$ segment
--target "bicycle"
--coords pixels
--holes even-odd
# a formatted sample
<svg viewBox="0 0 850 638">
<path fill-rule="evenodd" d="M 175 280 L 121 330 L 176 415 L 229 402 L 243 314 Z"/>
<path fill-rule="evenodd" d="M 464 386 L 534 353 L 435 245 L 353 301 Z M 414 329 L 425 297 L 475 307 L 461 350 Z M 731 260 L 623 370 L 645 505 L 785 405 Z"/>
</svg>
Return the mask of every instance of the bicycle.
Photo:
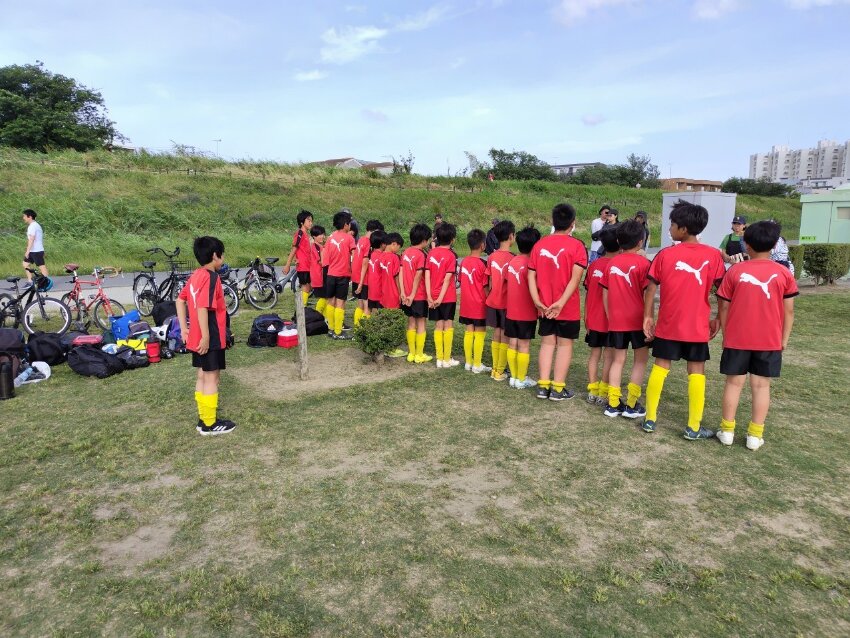
<svg viewBox="0 0 850 638">
<path fill-rule="evenodd" d="M 39 332 L 49 332 L 64 334 L 69 328 L 71 321 L 71 310 L 59 300 L 45 295 L 53 286 L 52 280 L 42 275 L 34 269 L 25 269 L 35 276 L 33 284 L 21 292 L 18 283 L 22 277 L 12 276 L 6 278 L 7 282 L 13 284 L 14 294 L 0 293 L 0 327 L 17 328 L 21 325 L 28 334 Z"/>
<path fill-rule="evenodd" d="M 110 318 L 123 316 L 126 312 L 122 304 L 108 297 L 102 287 L 102 275 L 107 274 L 114 276 L 122 274 L 120 269 L 95 267 L 92 272 L 93 280 L 82 280 L 76 271 L 80 268 L 76 263 L 65 264 L 65 273 L 72 275 L 73 289 L 61 297 L 61 301 L 72 311 L 72 321 L 88 329 L 92 316 L 96 324 L 101 330 L 109 330 L 111 326 Z M 83 286 L 96 287 L 97 292 L 86 297 L 83 291 Z"/>
<path fill-rule="evenodd" d="M 280 259 L 276 257 L 265 257 L 265 264 L 261 263 L 260 258 L 256 257 L 249 265 L 245 277 L 237 285 L 237 292 L 253 306 L 260 310 L 270 310 L 277 304 L 279 283 L 275 274 L 273 265 Z"/>
<path fill-rule="evenodd" d="M 145 250 L 153 254 L 160 252 L 164 255 L 170 266 L 170 274 L 159 284 L 153 269 L 157 262 L 153 261 L 143 261 L 142 266 L 150 272 L 141 272 L 134 278 L 133 287 L 133 296 L 134 302 L 141 315 L 148 316 L 152 314 L 153 306 L 158 302 L 176 299 L 191 274 L 188 262 L 177 261 L 176 257 L 180 256 L 180 248 L 176 247 L 171 254 L 161 248 L 156 247 Z"/>
<path fill-rule="evenodd" d="M 230 268 L 227 264 L 223 264 L 219 272 L 228 316 L 234 316 L 239 308 L 240 303 L 239 299 L 240 297 L 237 288 L 237 283 L 239 270 Z"/>
</svg>

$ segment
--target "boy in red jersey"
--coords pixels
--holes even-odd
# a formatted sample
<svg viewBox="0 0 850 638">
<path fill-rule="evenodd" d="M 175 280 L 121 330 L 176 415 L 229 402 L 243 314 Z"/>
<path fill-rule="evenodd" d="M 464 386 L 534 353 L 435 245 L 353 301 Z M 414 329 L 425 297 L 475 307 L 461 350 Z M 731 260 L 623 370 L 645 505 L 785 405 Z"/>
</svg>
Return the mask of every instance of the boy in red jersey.
<svg viewBox="0 0 850 638">
<path fill-rule="evenodd" d="M 302 209 L 297 216 L 298 229 L 293 238 L 292 247 L 283 269 L 284 274 L 289 272 L 293 256 L 296 260 L 296 271 L 298 280 L 301 286 L 302 299 L 305 307 L 312 289 L 310 264 L 313 258 L 310 237 L 310 232 L 313 225 L 313 216 L 311 212 Z"/>
<path fill-rule="evenodd" d="M 701 426 L 705 400 L 705 362 L 710 359 L 708 341 L 716 335 L 720 325 L 716 319 L 710 320 L 709 296 L 713 286 L 721 281 L 726 271 L 719 249 L 699 243 L 697 236 L 705 229 L 710 215 L 704 207 L 681 200 L 672 206 L 670 217 L 670 236 L 677 244 L 663 249 L 655 256 L 649 271 L 649 283 L 645 293 L 644 332 L 647 339 L 653 339 L 652 350 L 655 361 L 647 383 L 645 432 L 654 432 L 656 427 L 657 409 L 665 380 L 669 372 L 671 362 L 684 358 L 687 362 L 689 411 L 688 424 L 683 435 L 689 440 L 710 439 L 715 433 Z M 654 318 L 654 304 L 656 291 L 659 284 L 663 288 L 656 322 Z"/>
<path fill-rule="evenodd" d="M 608 406 L 609 378 L 610 368 L 613 357 L 613 349 L 608 347 L 608 320 L 603 303 L 601 282 L 610 259 L 620 251 L 616 233 L 616 225 L 606 225 L 597 234 L 600 249 L 604 249 L 603 256 L 595 258 L 588 268 L 584 281 L 586 292 L 585 319 L 586 336 L 585 341 L 591 349 L 588 361 L 588 392 L 587 403 L 603 406 Z M 598 373 L 598 365 L 601 358 L 603 362 L 601 380 Z"/>
<path fill-rule="evenodd" d="M 507 359 L 511 374 L 510 387 L 518 389 L 534 388 L 538 383 L 527 375 L 530 362 L 530 344 L 537 328 L 538 310 L 531 296 L 528 281 L 528 270 L 529 254 L 541 236 L 539 231 L 533 227 L 526 227 L 516 234 L 516 243 L 520 253 L 511 260 L 505 270 L 507 293 L 505 336 L 509 339 Z"/>
<path fill-rule="evenodd" d="M 483 365 L 482 361 L 486 335 L 486 300 L 488 288 L 487 264 L 482 255 L 485 245 L 486 236 L 481 229 L 473 229 L 467 235 L 467 242 L 471 253 L 460 262 L 460 308 L 459 323 L 466 326 L 464 338 L 465 370 L 475 373 L 489 372 L 493 369 Z"/>
<path fill-rule="evenodd" d="M 604 414 L 609 417 L 643 418 L 647 411 L 637 402 L 641 395 L 641 386 L 648 362 L 648 347 L 643 330 L 644 292 L 648 284 L 649 261 L 639 253 L 643 248 L 644 226 L 636 220 L 629 220 L 618 225 L 616 234 L 621 253 L 612 257 L 608 263 L 601 282 L 604 307 L 608 321 L 608 347 L 613 350 L 613 358 L 609 372 L 609 390 L 608 405 Z M 629 344 L 634 354 L 626 404 L 621 401 L 622 394 L 620 385 Z"/>
<path fill-rule="evenodd" d="M 218 392 L 221 370 L 226 369 L 225 354 L 227 338 L 228 317 L 221 282 L 217 273 L 223 262 L 224 244 L 215 237 L 205 236 L 195 239 L 193 247 L 195 257 L 201 265 L 190 277 L 176 300 L 176 309 L 183 340 L 188 350 L 192 352 L 192 366 L 198 368 L 196 381 L 195 394 L 199 418 L 196 429 L 203 436 L 230 433 L 236 426 L 232 421 L 217 418 Z"/>
<path fill-rule="evenodd" d="M 719 303 L 718 316 L 723 333 L 723 352 L 719 369 L 726 377 L 722 408 L 722 417 L 718 439 L 725 445 L 732 445 L 734 438 L 736 412 L 743 387 L 749 372 L 752 397 L 752 413 L 747 432 L 746 445 L 749 450 L 757 450 L 764 444 L 763 433 L 770 402 L 770 379 L 780 376 L 782 351 L 787 347 L 794 320 L 794 298 L 798 293 L 796 281 L 788 268 L 771 260 L 770 254 L 781 233 L 779 224 L 769 221 L 760 221 L 748 226 L 743 235 L 749 260 L 735 264 L 727 272 L 717 293 Z"/>
<path fill-rule="evenodd" d="M 351 277 L 351 256 L 356 247 L 354 240 L 350 233 L 351 213 L 346 211 L 340 211 L 334 215 L 333 222 L 335 230 L 328 239 L 325 248 L 327 254 L 328 270 L 325 286 L 329 306 L 333 306 L 333 339 L 346 339 L 350 338 L 342 333 L 344 322 L 345 311 L 344 307 L 348 294 Z"/>
<path fill-rule="evenodd" d="M 425 281 L 429 310 L 429 319 L 435 322 L 434 338 L 438 369 L 456 367 L 460 362 L 451 358 L 454 334 L 453 321 L 456 309 L 456 289 L 455 284 L 456 256 L 451 247 L 457 234 L 454 225 L 443 222 L 436 230 L 436 247 L 431 250 L 426 260 Z"/>
<path fill-rule="evenodd" d="M 357 300 L 357 305 L 354 312 L 354 326 L 359 325 L 361 318 L 367 314 L 368 308 L 368 286 L 363 279 L 366 275 L 365 270 L 371 248 L 370 240 L 372 233 L 377 230 L 384 231 L 384 226 L 379 220 L 369 220 L 366 225 L 366 232 L 364 236 L 360 237 L 356 244 L 356 249 L 352 258 L 352 282 Z M 360 286 L 362 280 L 364 285 Z"/>
<path fill-rule="evenodd" d="M 532 298 L 540 313 L 539 334 L 542 338 L 539 357 L 540 378 L 538 385 L 537 398 L 559 401 L 573 398 L 574 393 L 566 389 L 566 379 L 570 366 L 574 340 L 579 337 L 581 312 L 578 290 L 582 274 L 587 266 L 587 250 L 583 243 L 571 235 L 575 225 L 576 211 L 571 205 L 564 203 L 555 206 L 552 211 L 553 233 L 541 239 L 532 250 L 529 261 L 529 286 Z"/>
<path fill-rule="evenodd" d="M 382 294 L 382 287 L 381 270 L 379 264 L 382 258 L 384 250 L 386 246 L 386 234 L 379 230 L 372 233 L 370 239 L 370 250 L 363 263 L 364 274 L 361 281 L 361 286 L 367 289 L 367 308 L 364 317 L 372 316 L 370 311 L 381 308 L 380 301 Z"/>
<path fill-rule="evenodd" d="M 492 364 L 493 369 L 490 377 L 497 381 L 503 381 L 507 376 L 505 372 L 507 361 L 508 339 L 503 335 L 506 321 L 507 291 L 505 285 L 506 269 L 509 262 L 514 256 L 510 250 L 515 238 L 515 227 L 512 221 L 504 220 L 493 226 L 493 231 L 499 243 L 499 249 L 490 254 L 488 259 L 486 272 L 490 282 L 486 305 L 487 318 L 486 325 L 493 329 L 491 344 Z"/>
<path fill-rule="evenodd" d="M 401 297 L 401 275 L 400 260 L 397 254 L 403 245 L 403 237 L 398 233 L 394 232 L 387 234 L 385 239 L 386 247 L 378 263 L 381 292 L 380 302 L 381 308 L 392 309 L 399 309 Z M 409 354 L 398 348 L 394 348 L 387 356 L 395 358 Z"/>
<path fill-rule="evenodd" d="M 314 254 L 311 260 L 310 275 L 311 284 L 313 292 L 317 299 L 315 309 L 324 316 L 327 306 L 327 302 L 324 285 L 323 269 L 321 263 L 321 252 L 325 243 L 326 235 L 325 228 L 319 225 L 315 225 L 310 229 L 310 234 L 313 241 Z"/>
<path fill-rule="evenodd" d="M 427 296 L 424 275 L 426 260 L 425 249 L 431 239 L 431 230 L 427 225 L 419 223 L 413 226 L 410 231 L 411 247 L 404 252 L 402 259 L 402 309 L 408 318 L 406 336 L 409 350 L 407 362 L 424 363 L 431 361 L 432 357 L 423 353 L 426 339 L 426 320 L 428 312 Z"/>
</svg>

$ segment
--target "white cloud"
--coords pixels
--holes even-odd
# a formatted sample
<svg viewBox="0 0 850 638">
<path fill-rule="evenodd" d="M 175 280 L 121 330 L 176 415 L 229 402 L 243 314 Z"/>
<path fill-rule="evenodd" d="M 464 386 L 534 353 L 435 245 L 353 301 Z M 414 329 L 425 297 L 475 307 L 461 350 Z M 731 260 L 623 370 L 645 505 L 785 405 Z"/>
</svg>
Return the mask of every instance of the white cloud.
<svg viewBox="0 0 850 638">
<path fill-rule="evenodd" d="M 605 8 L 630 4 L 634 4 L 638 0 L 561 0 L 554 9 L 555 18 L 569 27 L 585 18 L 591 13 Z"/>
<path fill-rule="evenodd" d="M 365 120 L 378 123 L 386 123 L 389 119 L 388 115 L 384 112 L 380 110 L 374 109 L 364 109 L 361 111 L 361 115 Z"/>
<path fill-rule="evenodd" d="M 602 115 L 598 114 L 587 114 L 581 117 L 582 123 L 586 126 L 596 126 L 605 122 L 607 118 Z"/>
<path fill-rule="evenodd" d="M 786 4 L 795 9 L 805 10 L 816 7 L 825 7 L 843 5 L 850 5 L 850 0 L 786 0 Z"/>
<path fill-rule="evenodd" d="M 327 73 L 319 70 L 312 70 L 310 71 L 302 72 L 298 72 L 293 76 L 295 80 L 300 82 L 315 81 L 323 79 L 327 77 Z"/>
<path fill-rule="evenodd" d="M 692 12 L 695 18 L 702 20 L 711 20 L 719 18 L 724 15 L 740 8 L 741 4 L 740 0 L 696 0 L 693 6 Z"/>
<path fill-rule="evenodd" d="M 428 28 L 437 22 L 447 14 L 450 9 L 446 6 L 436 5 L 421 13 L 404 19 L 397 24 L 395 29 L 399 31 L 420 31 Z"/>
<path fill-rule="evenodd" d="M 342 64 L 353 61 L 378 48 L 378 41 L 388 35 L 388 30 L 372 26 L 355 27 L 349 26 L 341 29 L 331 28 L 323 33 L 322 38 L 325 44 L 321 49 L 320 54 L 323 62 L 338 64 Z"/>
</svg>

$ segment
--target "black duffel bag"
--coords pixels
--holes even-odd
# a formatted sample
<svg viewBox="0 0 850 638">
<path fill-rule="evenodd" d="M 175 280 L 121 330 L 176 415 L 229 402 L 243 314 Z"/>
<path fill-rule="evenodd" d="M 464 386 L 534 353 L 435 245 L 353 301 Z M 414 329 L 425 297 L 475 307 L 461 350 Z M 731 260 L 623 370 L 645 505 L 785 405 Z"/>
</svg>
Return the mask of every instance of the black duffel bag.
<svg viewBox="0 0 850 638">
<path fill-rule="evenodd" d="M 312 308 L 305 307 L 304 311 L 305 317 L 305 332 L 307 336 L 325 335 L 330 330 L 323 315 L 319 312 Z M 297 324 L 296 316 L 293 316 L 291 320 Z"/>
<path fill-rule="evenodd" d="M 62 364 L 66 361 L 70 345 L 65 343 L 61 335 L 54 333 L 36 332 L 30 336 L 27 346 L 29 354 L 29 359 L 31 362 L 42 361 L 51 366 Z"/>
<path fill-rule="evenodd" d="M 115 355 L 124 363 L 125 369 L 130 370 L 142 367 L 148 367 L 150 363 L 147 353 L 144 351 L 137 351 L 129 346 L 120 346 Z"/>
<path fill-rule="evenodd" d="M 169 301 L 164 301 L 154 304 L 151 315 L 153 320 L 153 325 L 157 327 L 162 326 L 168 318 L 177 314 L 175 301 Z"/>
<path fill-rule="evenodd" d="M 277 344 L 277 333 L 282 330 L 284 326 L 284 322 L 280 316 L 276 314 L 266 314 L 258 316 L 254 319 L 247 343 L 252 347 L 275 347 Z"/>
<path fill-rule="evenodd" d="M 126 366 L 122 360 L 115 355 L 110 354 L 95 346 L 85 345 L 74 348 L 68 355 L 68 365 L 75 372 L 83 376 L 91 376 L 99 378 L 105 378 L 123 372 Z"/>
</svg>

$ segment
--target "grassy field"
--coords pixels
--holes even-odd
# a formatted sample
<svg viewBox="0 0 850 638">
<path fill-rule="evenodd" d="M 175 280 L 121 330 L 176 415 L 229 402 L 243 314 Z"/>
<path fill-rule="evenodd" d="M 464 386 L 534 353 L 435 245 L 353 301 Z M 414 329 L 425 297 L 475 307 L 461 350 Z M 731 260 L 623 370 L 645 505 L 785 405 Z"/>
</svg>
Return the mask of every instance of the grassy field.
<svg viewBox="0 0 850 638">
<path fill-rule="evenodd" d="M 649 213 L 654 246 L 660 243 L 661 190 L 608 187 L 584 187 L 544 182 L 483 182 L 469 179 L 416 176 L 382 177 L 367 172 L 255 162 L 226 163 L 220 160 L 162 156 L 64 152 L 42 155 L 0 148 L 0 274 L 18 272 L 26 238 L 20 212 L 27 207 L 37 210 L 45 230 L 46 252 L 52 265 L 75 261 L 85 266 L 109 265 L 138 270 L 146 248 L 155 245 L 190 249 L 192 238 L 202 233 L 215 234 L 225 241 L 228 262 L 241 266 L 256 255 L 286 256 L 295 227 L 295 214 L 303 207 L 315 212 L 317 221 L 330 229 L 332 213 L 348 205 L 360 222 L 378 216 L 390 230 L 399 230 L 406 238 L 409 227 L 418 220 L 430 224 L 437 212 L 460 227 L 461 236 L 472 227 L 488 228 L 492 217 L 511 218 L 519 225 L 532 222 L 545 229 L 549 226 L 549 212 L 554 204 L 565 199 L 576 205 L 579 215 L 577 236 L 588 242 L 590 224 L 602 203 L 609 203 L 629 217 L 641 208 Z M 743 196 L 738 198 L 738 211 L 754 219 L 774 217 L 783 222 L 787 238 L 799 235 L 800 200 Z"/>
<path fill-rule="evenodd" d="M 647 435 L 625 420 L 608 420 L 580 399 L 558 405 L 469 373 L 390 361 L 381 368 L 365 363 L 352 344 L 311 337 L 311 381 L 294 381 L 294 352 L 237 347 L 230 352 L 222 389 L 222 412 L 240 423 L 234 434 L 204 439 L 194 431 L 193 372 L 185 357 L 101 381 L 81 378 L 62 365 L 43 386 L 25 386 L 13 401 L 0 403 L 0 634 L 7 636 L 738 636 L 834 636 L 850 634 L 850 497 L 846 488 L 850 439 L 842 386 L 850 360 L 846 327 L 850 292 L 805 292 L 797 302 L 797 321 L 769 416 L 765 447 L 751 454 L 740 439 L 729 449 L 714 441 L 691 443 L 681 437 L 687 409 L 685 370 L 676 365 L 665 387 L 657 434 Z M 719 422 L 719 343 L 712 345 L 705 424 Z M 578 343 L 568 386 L 583 389 L 587 348 Z M 241 311 L 234 325 L 243 344 L 252 315 Z M 750 404 L 743 400 L 738 421 L 746 423 Z"/>
</svg>

